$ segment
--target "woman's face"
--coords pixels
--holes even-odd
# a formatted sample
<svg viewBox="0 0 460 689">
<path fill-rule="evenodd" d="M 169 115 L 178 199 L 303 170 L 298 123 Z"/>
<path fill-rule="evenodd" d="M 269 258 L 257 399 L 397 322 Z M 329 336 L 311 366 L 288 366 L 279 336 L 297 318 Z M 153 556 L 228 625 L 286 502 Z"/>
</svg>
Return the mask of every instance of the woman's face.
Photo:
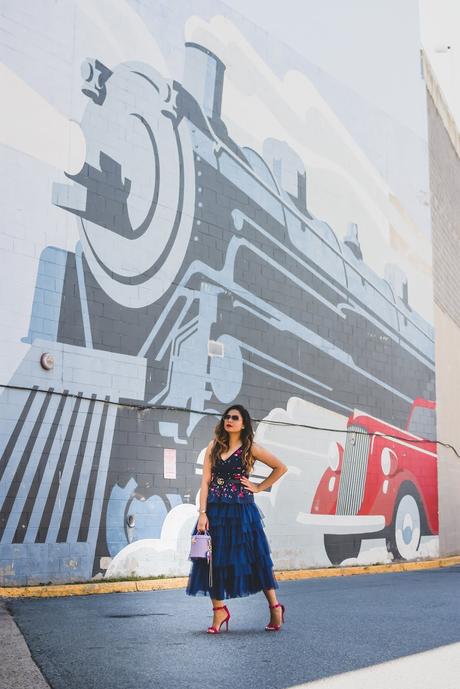
<svg viewBox="0 0 460 689">
<path fill-rule="evenodd" d="M 243 429 L 244 426 L 243 419 L 239 411 L 235 409 L 231 409 L 224 417 L 224 429 L 229 433 L 240 433 Z"/>
</svg>

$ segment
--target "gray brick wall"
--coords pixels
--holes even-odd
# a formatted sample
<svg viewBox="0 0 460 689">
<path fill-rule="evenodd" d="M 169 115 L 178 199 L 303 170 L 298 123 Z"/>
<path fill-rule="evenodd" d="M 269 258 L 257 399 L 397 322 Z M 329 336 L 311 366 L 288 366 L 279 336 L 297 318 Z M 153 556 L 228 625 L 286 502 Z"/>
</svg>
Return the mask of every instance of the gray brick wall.
<svg viewBox="0 0 460 689">
<path fill-rule="evenodd" d="M 435 308 L 436 360 L 437 437 L 442 442 L 448 443 L 459 450 L 460 444 L 460 432 L 458 422 L 457 400 L 460 381 L 460 227 L 459 219 L 460 201 L 460 159 L 454 144 L 458 136 L 449 113 L 436 90 L 432 90 L 436 83 L 428 80 L 428 113 L 431 201 L 433 244 L 433 273 Z M 438 444 L 439 550 L 441 557 L 460 553 L 460 517 L 458 509 L 458 496 L 460 492 L 460 459 L 450 448 Z"/>
<path fill-rule="evenodd" d="M 453 146 L 430 94 L 427 94 L 428 108 L 431 203 L 432 215 L 433 249 L 433 274 L 435 303 L 460 327 L 460 160 Z"/>
</svg>

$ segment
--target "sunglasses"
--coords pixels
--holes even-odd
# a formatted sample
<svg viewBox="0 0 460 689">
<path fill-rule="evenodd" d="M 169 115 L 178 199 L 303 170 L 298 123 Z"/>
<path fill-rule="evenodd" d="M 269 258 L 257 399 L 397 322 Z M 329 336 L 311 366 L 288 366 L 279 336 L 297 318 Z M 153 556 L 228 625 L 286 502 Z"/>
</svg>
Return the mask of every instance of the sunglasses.
<svg viewBox="0 0 460 689">
<path fill-rule="evenodd" d="M 223 416 L 223 419 L 226 420 L 239 421 L 241 417 L 237 415 L 236 415 L 227 414 Z"/>
</svg>

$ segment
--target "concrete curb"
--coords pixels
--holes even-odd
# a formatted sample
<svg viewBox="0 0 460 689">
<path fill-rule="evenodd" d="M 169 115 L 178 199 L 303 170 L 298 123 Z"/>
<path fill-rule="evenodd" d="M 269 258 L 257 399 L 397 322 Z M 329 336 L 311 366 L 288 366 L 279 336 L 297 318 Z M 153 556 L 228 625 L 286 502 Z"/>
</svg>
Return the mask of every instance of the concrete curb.
<svg viewBox="0 0 460 689">
<path fill-rule="evenodd" d="M 4 602 L 0 601 L 0 687 L 11 689 L 51 689 L 32 657 L 30 651 L 22 634 L 8 610 Z"/>
<path fill-rule="evenodd" d="M 178 578 L 150 579 L 132 581 L 87 583 L 17 587 L 0 587 L 0 598 L 12 598 L 55 597 L 145 591 L 185 588 L 187 584 L 187 577 L 176 577 Z M 298 570 L 283 570 L 275 572 L 278 581 L 299 580 L 369 574 L 377 574 L 401 572 L 448 567 L 460 564 L 460 555 L 437 559 L 389 564 Z"/>
</svg>

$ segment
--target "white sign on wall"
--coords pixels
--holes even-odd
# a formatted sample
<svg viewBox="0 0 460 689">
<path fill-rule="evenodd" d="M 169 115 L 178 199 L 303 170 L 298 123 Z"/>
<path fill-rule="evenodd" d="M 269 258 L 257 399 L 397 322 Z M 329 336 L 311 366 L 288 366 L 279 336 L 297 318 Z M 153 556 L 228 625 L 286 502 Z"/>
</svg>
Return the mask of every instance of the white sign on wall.
<svg viewBox="0 0 460 689">
<path fill-rule="evenodd" d="M 176 449 L 164 449 L 164 479 L 176 479 Z"/>
</svg>

